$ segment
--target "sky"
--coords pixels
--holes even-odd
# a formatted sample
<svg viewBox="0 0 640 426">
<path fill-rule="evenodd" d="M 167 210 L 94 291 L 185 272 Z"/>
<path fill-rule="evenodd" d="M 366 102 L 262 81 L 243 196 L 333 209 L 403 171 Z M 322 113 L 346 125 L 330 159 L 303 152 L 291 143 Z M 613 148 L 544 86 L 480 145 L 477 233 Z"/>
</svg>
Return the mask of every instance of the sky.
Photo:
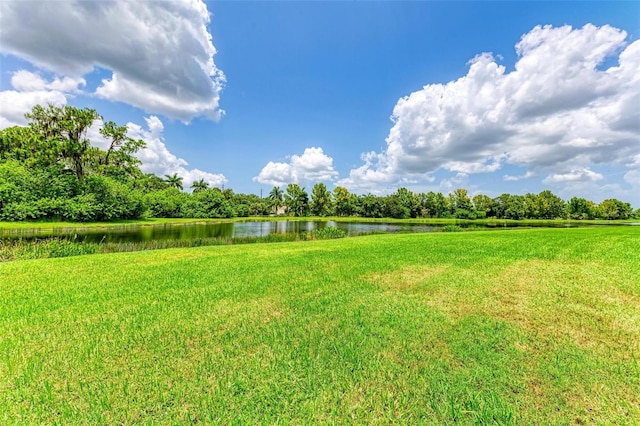
<svg viewBox="0 0 640 426">
<path fill-rule="evenodd" d="M 0 1 L 0 128 L 26 124 L 23 114 L 39 103 L 95 108 L 105 120 L 127 125 L 130 137 L 145 139 L 148 147 L 139 153 L 144 172 L 181 175 L 186 189 L 196 179 L 244 193 L 267 194 L 274 187 L 296 182 L 308 190 L 319 181 L 331 188 L 342 186 L 355 193 L 388 194 L 403 186 L 415 192 L 439 191 L 446 194 L 457 188 L 488 195 L 537 193 L 548 189 L 567 200 L 575 195 L 598 202 L 613 197 L 640 207 L 640 3 L 636 2 L 368 1 L 127 1 Z M 95 146 L 105 146 L 97 122 L 87 134 Z"/>
</svg>

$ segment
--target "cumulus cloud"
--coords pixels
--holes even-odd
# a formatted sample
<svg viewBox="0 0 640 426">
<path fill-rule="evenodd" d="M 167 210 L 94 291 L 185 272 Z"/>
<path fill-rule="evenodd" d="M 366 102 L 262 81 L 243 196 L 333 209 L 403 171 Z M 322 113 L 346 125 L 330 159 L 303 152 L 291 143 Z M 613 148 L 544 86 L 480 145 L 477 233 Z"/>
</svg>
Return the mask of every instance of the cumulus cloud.
<svg viewBox="0 0 640 426">
<path fill-rule="evenodd" d="M 640 192 L 640 153 L 633 158 L 631 162 L 627 164 L 629 169 L 623 177 L 624 180 Z M 637 197 L 640 198 L 640 196 Z"/>
<path fill-rule="evenodd" d="M 503 178 L 506 181 L 518 181 L 531 178 L 536 177 L 536 174 L 528 170 L 525 174 L 516 176 L 510 175 L 504 175 Z"/>
<path fill-rule="evenodd" d="M 566 182 L 589 181 L 598 181 L 603 179 L 603 175 L 599 173 L 593 171 L 587 168 L 582 168 L 580 169 L 571 170 L 565 173 L 558 173 L 552 174 L 546 177 L 543 181 L 545 183 L 559 183 Z"/>
<path fill-rule="evenodd" d="M 193 182 L 202 179 L 211 186 L 219 186 L 224 185 L 227 181 L 226 177 L 221 174 L 215 174 L 197 169 L 187 169 L 188 162 L 170 152 L 164 143 L 163 134 L 164 126 L 161 120 L 155 116 L 145 118 L 146 124 L 146 128 L 131 122 L 127 124 L 128 135 L 135 139 L 143 139 L 146 143 L 146 147 L 138 152 L 137 156 L 142 162 L 141 169 L 146 173 L 153 173 L 160 176 L 176 174 L 183 178 L 183 185 L 185 189 L 189 189 Z"/>
<path fill-rule="evenodd" d="M 52 104 L 60 106 L 67 104 L 67 98 L 63 93 L 55 91 L 44 91 L 22 92 L 11 90 L 0 92 L 0 129 L 18 125 L 21 126 L 27 123 L 24 113 L 29 111 L 36 105 L 41 105 Z"/>
<path fill-rule="evenodd" d="M 66 105 L 68 96 L 79 91 L 85 83 L 84 79 L 62 78 L 64 79 L 55 78 L 51 81 L 47 81 L 38 74 L 22 70 L 14 73 L 11 79 L 11 84 L 14 90 L 0 91 L 0 129 L 17 125 L 26 125 L 27 121 L 24 114 L 29 111 L 36 105 L 42 105 L 51 104 L 59 106 Z"/>
<path fill-rule="evenodd" d="M 80 87 L 86 85 L 86 82 L 84 78 L 78 78 L 64 77 L 62 78 L 56 77 L 51 81 L 46 81 L 43 77 L 36 73 L 24 70 L 19 70 L 12 75 L 11 84 L 13 88 L 20 92 L 47 91 L 54 91 L 72 93 L 76 93 L 80 91 Z"/>
<path fill-rule="evenodd" d="M 538 171 L 549 175 L 547 182 L 569 181 L 573 178 L 595 180 L 599 175 L 588 168 L 593 165 L 610 164 L 623 167 L 627 159 L 640 153 L 640 40 L 627 44 L 625 31 L 608 26 L 597 27 L 589 24 L 581 28 L 539 26 L 523 36 L 515 47 L 519 57 L 511 73 L 489 53 L 481 53 L 470 61 L 468 73 L 457 80 L 444 84 L 430 84 L 398 101 L 391 117 L 393 125 L 386 139 L 386 150 L 363 154 L 364 164 L 350 171 L 349 176 L 337 183 L 355 189 L 370 189 L 382 184 L 395 184 L 408 177 L 428 177 L 437 170 L 468 174 L 496 172 L 505 164 L 524 166 L 528 172 L 522 177 L 508 176 L 505 181 L 531 177 Z M 619 63 L 606 69 L 601 68 L 608 58 L 617 59 Z"/>
<path fill-rule="evenodd" d="M 200 0 L 148 2 L 144 1 L 91 1 L 71 0 L 34 3 L 14 0 L 0 1 L 2 21 L 0 28 L 0 52 L 21 57 L 39 67 L 67 77 L 50 83 L 49 89 L 61 90 L 76 83 L 84 75 L 98 68 L 110 71 L 111 77 L 103 79 L 95 94 L 106 99 L 128 103 L 149 112 L 163 114 L 186 122 L 199 115 L 218 120 L 223 113 L 219 106 L 220 95 L 225 79 L 223 72 L 216 67 L 213 59 L 216 51 L 207 28 L 210 18 L 206 5 Z M 39 83 L 27 76 L 22 87 L 36 88 Z"/>
<path fill-rule="evenodd" d="M 326 181 L 331 181 L 337 177 L 338 173 L 333 167 L 333 159 L 325 154 L 322 148 L 318 147 L 306 148 L 302 155 L 293 155 L 289 158 L 289 162 L 269 162 L 253 180 L 265 184 L 280 186 L 290 183 L 299 183 L 303 181 L 311 182 Z"/>
</svg>

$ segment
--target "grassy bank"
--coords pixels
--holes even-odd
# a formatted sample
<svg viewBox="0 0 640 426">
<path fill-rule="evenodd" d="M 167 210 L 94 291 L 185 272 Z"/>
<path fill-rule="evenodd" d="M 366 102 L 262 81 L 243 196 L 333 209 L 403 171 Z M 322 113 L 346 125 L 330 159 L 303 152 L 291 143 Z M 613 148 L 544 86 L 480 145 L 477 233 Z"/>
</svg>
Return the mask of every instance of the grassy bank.
<svg viewBox="0 0 640 426">
<path fill-rule="evenodd" d="M 276 233 L 263 236 L 229 237 L 202 237 L 186 239 L 166 239 L 131 242 L 101 242 L 95 243 L 83 241 L 77 238 L 69 239 L 56 237 L 28 239 L 14 239 L 0 240 L 0 262 L 34 259 L 57 258 L 93 254 L 101 254 L 177 248 L 186 248 L 227 245 L 323 240 L 347 237 L 347 233 L 333 226 L 300 233 Z"/>
<path fill-rule="evenodd" d="M 177 248 L 186 248 L 238 244 L 289 242 L 313 239 L 306 234 L 287 233 L 285 234 L 272 234 L 261 237 L 251 237 L 227 238 L 221 237 L 182 239 L 172 239 L 135 242 L 105 243 L 95 243 L 57 238 L 56 237 L 31 240 L 14 240 L 0 241 L 0 262 L 33 259 L 55 258 L 94 254 L 101 254 Z"/>
<path fill-rule="evenodd" d="M 633 424 L 640 416 L 640 231 L 637 226 L 587 229 L 538 229 L 509 231 L 382 235 L 337 240 L 165 250 L 0 263 L 0 420 L 4 423 L 184 423 L 188 422 L 285 423 L 503 423 L 533 424 L 606 423 Z"/>
</svg>

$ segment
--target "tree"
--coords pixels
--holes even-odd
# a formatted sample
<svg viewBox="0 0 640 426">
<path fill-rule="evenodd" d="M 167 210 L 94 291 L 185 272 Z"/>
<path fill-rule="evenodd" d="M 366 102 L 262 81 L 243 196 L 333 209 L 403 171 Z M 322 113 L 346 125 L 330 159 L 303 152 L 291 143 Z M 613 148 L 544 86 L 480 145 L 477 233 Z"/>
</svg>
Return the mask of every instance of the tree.
<svg viewBox="0 0 640 426">
<path fill-rule="evenodd" d="M 120 163 L 126 161 L 130 163 L 139 164 L 140 162 L 135 157 L 129 158 L 133 154 L 147 145 L 143 140 L 135 140 L 127 136 L 127 126 L 118 126 L 114 121 L 107 121 L 99 131 L 104 137 L 111 140 L 110 145 L 106 152 L 104 160 L 104 165 L 109 165 L 110 157 L 116 150 L 119 150 L 122 155 L 116 160 Z"/>
<path fill-rule="evenodd" d="M 166 182 L 170 187 L 173 187 L 178 189 L 181 190 L 183 189 L 183 183 L 182 185 L 183 178 L 178 176 L 177 173 L 175 173 L 172 175 L 165 174 Z"/>
<path fill-rule="evenodd" d="M 284 205 L 283 192 L 281 188 L 277 186 L 274 186 L 267 197 L 271 206 L 272 206 L 274 210 L 274 214 L 278 214 L 279 209 Z"/>
<path fill-rule="evenodd" d="M 192 190 L 193 188 L 193 193 L 196 193 L 203 190 L 208 189 L 209 185 L 203 178 L 201 179 L 193 182 L 191 186 Z"/>
<path fill-rule="evenodd" d="M 307 215 L 308 211 L 308 195 L 304 189 L 297 184 L 291 182 L 287 187 L 286 192 L 284 196 L 284 201 L 288 212 L 293 213 L 294 216 L 303 216 Z"/>
<path fill-rule="evenodd" d="M 402 204 L 400 199 L 396 193 L 391 195 L 383 198 L 383 209 L 385 217 L 396 218 L 406 218 L 410 217 L 410 213 L 409 209 Z"/>
<path fill-rule="evenodd" d="M 187 203 L 189 200 L 189 194 L 185 193 L 174 187 L 166 187 L 163 189 L 155 190 L 144 195 L 144 200 L 145 206 L 150 212 L 152 217 L 173 218 L 182 217 Z"/>
<path fill-rule="evenodd" d="M 566 203 L 559 197 L 554 194 L 549 190 L 541 191 L 537 196 L 538 204 L 538 214 L 537 218 L 544 219 L 553 219 L 566 217 Z"/>
<path fill-rule="evenodd" d="M 600 217 L 610 220 L 621 219 L 627 219 L 631 216 L 633 211 L 631 205 L 616 199 L 608 199 L 603 201 L 599 204 L 597 209 Z"/>
<path fill-rule="evenodd" d="M 234 192 L 231 188 L 228 188 L 221 190 L 221 192 L 224 197 L 227 201 L 231 201 L 233 200 L 235 196 Z"/>
<path fill-rule="evenodd" d="M 572 197 L 569 201 L 567 205 L 567 212 L 570 218 L 575 219 L 592 219 L 595 215 L 595 206 L 592 202 L 580 197 Z"/>
<path fill-rule="evenodd" d="M 473 206 L 471 200 L 468 195 L 467 189 L 457 188 L 459 189 L 455 189 L 451 195 L 452 203 L 453 201 L 453 207 L 452 205 L 454 211 L 460 209 L 469 211 L 473 210 Z"/>
<path fill-rule="evenodd" d="M 525 212 L 524 217 L 530 219 L 535 219 L 540 217 L 541 206 L 537 195 L 530 193 L 524 194 L 524 208 Z"/>
<path fill-rule="evenodd" d="M 325 216 L 330 214 L 332 206 L 331 194 L 324 183 L 316 183 L 312 189 L 311 200 L 311 211 L 313 215 L 320 216 Z"/>
<path fill-rule="evenodd" d="M 362 196 L 358 198 L 358 202 L 362 216 L 367 217 L 376 218 L 380 218 L 384 217 L 384 206 L 380 197 L 377 197 L 371 194 L 367 194 Z"/>
<path fill-rule="evenodd" d="M 161 191 L 169 187 L 166 181 L 165 181 L 160 177 L 152 173 L 148 173 L 138 176 L 134 181 L 134 187 L 140 190 L 144 193 L 148 193 L 157 191 Z"/>
<path fill-rule="evenodd" d="M 516 220 L 525 218 L 526 208 L 525 197 L 520 195 L 512 195 L 505 193 L 494 199 L 494 206 L 497 218 L 504 219 L 512 219 Z"/>
<path fill-rule="evenodd" d="M 338 216 L 348 216 L 352 215 L 355 211 L 356 207 L 352 196 L 346 188 L 337 185 L 334 189 L 333 194 L 335 210 L 335 214 Z"/>
<path fill-rule="evenodd" d="M 141 138 L 137 140 L 127 136 L 127 126 L 117 126 L 113 121 L 107 121 L 99 131 L 104 137 L 111 140 L 110 145 L 106 152 L 98 149 L 96 155 L 98 159 L 97 163 L 106 175 L 121 179 L 126 179 L 126 177 L 138 177 L 142 175 L 138 167 L 142 163 L 134 154 L 147 145 Z"/>
<path fill-rule="evenodd" d="M 95 204 L 98 208 L 96 209 L 95 216 L 90 220 L 107 221 L 121 219 L 133 219 L 141 217 L 145 210 L 143 195 L 138 191 L 134 190 L 128 185 L 105 176 L 95 175 L 89 175 L 83 182 L 83 193 L 90 196 L 86 200 L 88 204 Z"/>
<path fill-rule="evenodd" d="M 46 167 L 51 166 L 57 163 L 61 154 L 59 145 L 54 141 L 45 141 L 42 136 L 35 131 L 30 127 L 14 126 L 0 130 L 0 161 L 14 159 L 22 162 L 28 167 Z"/>
<path fill-rule="evenodd" d="M 435 193 L 431 191 L 426 194 L 420 194 L 419 198 L 422 208 L 424 211 L 423 216 L 426 216 L 434 218 L 440 218 L 448 216 L 447 200 L 441 192 Z"/>
<path fill-rule="evenodd" d="M 479 218 L 481 216 L 486 217 L 495 216 L 494 207 L 494 201 L 488 196 L 483 194 L 479 194 L 474 196 L 472 200 L 474 208 L 478 214 Z"/>
<path fill-rule="evenodd" d="M 417 218 L 421 213 L 421 206 L 420 202 L 419 197 L 405 187 L 400 187 L 394 195 L 397 199 L 400 206 L 407 211 L 408 217 Z"/>
<path fill-rule="evenodd" d="M 229 203 L 225 198 L 222 192 L 217 188 L 208 188 L 191 195 L 188 200 L 184 208 L 184 217 L 203 218 L 226 218 L 234 216 L 234 212 Z"/>
<path fill-rule="evenodd" d="M 63 159 L 76 175 L 80 182 L 84 177 L 84 164 L 86 160 L 85 156 L 90 146 L 89 141 L 86 137 L 87 129 L 101 116 L 93 109 L 86 108 L 81 109 L 70 106 L 59 107 L 49 104 L 47 108 L 38 105 L 34 106 L 30 113 L 25 114 L 31 128 L 45 140 L 60 144 L 60 152 Z"/>
</svg>

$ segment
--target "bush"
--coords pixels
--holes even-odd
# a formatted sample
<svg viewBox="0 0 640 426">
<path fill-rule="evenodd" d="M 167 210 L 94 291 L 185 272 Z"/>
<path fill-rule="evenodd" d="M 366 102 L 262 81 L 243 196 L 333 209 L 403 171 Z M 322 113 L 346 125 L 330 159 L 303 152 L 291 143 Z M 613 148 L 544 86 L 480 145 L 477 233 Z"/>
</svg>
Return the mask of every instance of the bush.
<svg viewBox="0 0 640 426">
<path fill-rule="evenodd" d="M 235 206 L 235 216 L 240 217 L 248 217 L 250 214 L 250 209 L 248 205 L 244 204 L 239 204 Z"/>
<path fill-rule="evenodd" d="M 100 214 L 101 206 L 99 206 L 92 194 L 86 194 L 84 195 L 80 195 L 72 199 L 67 201 L 62 219 L 77 222 L 88 222 L 98 220 L 96 219 Z"/>
<path fill-rule="evenodd" d="M 447 225 L 443 227 L 442 228 L 442 232 L 460 232 L 463 230 L 460 226 L 456 225 Z"/>
<path fill-rule="evenodd" d="M 189 199 L 189 195 L 174 187 L 173 187 L 147 193 L 144 197 L 144 202 L 145 206 L 150 212 L 152 217 L 165 218 L 175 218 L 182 217 L 186 204 Z"/>
<path fill-rule="evenodd" d="M 308 233 L 308 239 L 316 239 L 320 240 L 325 239 L 333 239 L 347 237 L 347 232 L 334 226 L 328 226 L 323 228 L 313 230 Z"/>
<path fill-rule="evenodd" d="M 107 177 L 99 176 L 88 176 L 83 183 L 84 195 L 89 194 L 93 196 L 99 209 L 94 220 L 102 221 L 106 221 L 122 219 L 134 219 L 141 218 L 145 211 L 142 195 L 139 191 L 134 190 L 127 185 Z"/>
<path fill-rule="evenodd" d="M 233 217 L 234 212 L 220 190 L 213 188 L 209 188 L 192 194 L 189 198 L 187 202 L 183 213 L 183 217 L 194 218 L 226 218 Z"/>
</svg>

